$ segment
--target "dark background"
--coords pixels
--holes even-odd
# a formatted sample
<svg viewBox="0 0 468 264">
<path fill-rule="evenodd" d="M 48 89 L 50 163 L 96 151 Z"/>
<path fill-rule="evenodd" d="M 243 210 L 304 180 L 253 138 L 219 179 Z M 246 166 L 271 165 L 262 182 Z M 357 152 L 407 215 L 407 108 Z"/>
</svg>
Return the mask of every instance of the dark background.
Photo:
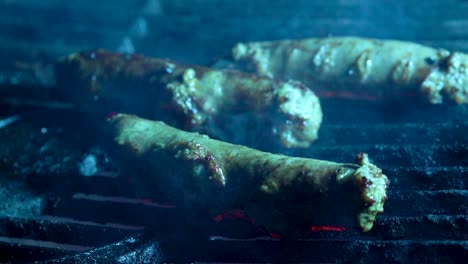
<svg viewBox="0 0 468 264">
<path fill-rule="evenodd" d="M 126 52 L 134 52 L 173 59 L 185 62 L 204 64 L 211 64 L 216 58 L 229 52 L 231 47 L 238 41 L 261 40 L 349 35 L 417 41 L 428 45 L 468 52 L 468 2 L 460 0 L 447 0 L 443 1 L 431 0 L 383 0 L 379 1 L 367 0 L 228 0 L 118 0 L 1 0 L 0 6 L 0 64 L 2 68 L 11 67 L 11 62 L 22 62 L 40 59 L 53 58 L 79 50 L 101 48 Z M 0 76 L 1 81 L 12 77 Z"/>
</svg>

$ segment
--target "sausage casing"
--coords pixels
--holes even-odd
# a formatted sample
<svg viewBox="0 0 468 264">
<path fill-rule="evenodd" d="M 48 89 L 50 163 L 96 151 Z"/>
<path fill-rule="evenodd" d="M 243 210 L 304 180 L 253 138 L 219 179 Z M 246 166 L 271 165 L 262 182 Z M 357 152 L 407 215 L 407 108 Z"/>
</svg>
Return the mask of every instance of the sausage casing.
<svg viewBox="0 0 468 264">
<path fill-rule="evenodd" d="M 315 38 L 299 40 L 285 40 L 266 42 L 240 43 L 233 48 L 232 57 L 244 67 L 253 67 L 255 72 L 271 77 L 283 79 L 296 79 L 319 89 L 348 91 L 356 93 L 363 92 L 373 95 L 393 95 L 397 96 L 406 93 L 421 93 L 428 98 L 431 103 L 441 103 L 444 96 L 460 104 L 468 102 L 468 55 L 458 52 L 452 52 L 442 49 L 437 49 L 409 42 L 390 40 L 382 40 L 351 37 L 332 37 L 328 38 Z"/>
</svg>

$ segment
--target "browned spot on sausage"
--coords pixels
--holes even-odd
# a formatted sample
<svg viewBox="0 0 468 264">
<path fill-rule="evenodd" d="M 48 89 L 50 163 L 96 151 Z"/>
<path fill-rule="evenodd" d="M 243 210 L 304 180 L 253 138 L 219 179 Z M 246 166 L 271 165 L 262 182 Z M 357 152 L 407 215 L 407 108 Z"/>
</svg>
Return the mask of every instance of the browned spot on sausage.
<svg viewBox="0 0 468 264">
<path fill-rule="evenodd" d="M 202 163 L 205 167 L 208 172 L 208 178 L 215 181 L 219 185 L 224 186 L 226 182 L 225 176 L 221 165 L 211 152 L 210 152 L 204 147 L 200 144 L 191 140 L 190 142 L 184 141 L 175 142 L 173 147 L 176 152 L 176 156 L 187 160 L 198 161 Z"/>
</svg>

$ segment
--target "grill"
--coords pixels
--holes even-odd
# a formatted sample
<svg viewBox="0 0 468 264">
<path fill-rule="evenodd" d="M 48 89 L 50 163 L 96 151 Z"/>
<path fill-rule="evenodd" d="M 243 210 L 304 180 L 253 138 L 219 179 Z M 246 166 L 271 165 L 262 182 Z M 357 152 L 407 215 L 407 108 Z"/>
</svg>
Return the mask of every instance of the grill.
<svg viewBox="0 0 468 264">
<path fill-rule="evenodd" d="M 253 224 L 239 212 L 228 212 L 208 222 L 193 223 L 169 203 L 150 191 L 133 175 L 122 175 L 109 157 L 99 148 L 92 132 L 80 126 L 81 117 L 64 102 L 48 102 L 52 82 L 47 73 L 48 63 L 57 57 L 73 51 L 100 47 L 123 51 L 135 50 L 145 54 L 210 65 L 210 59 L 224 53 L 236 41 L 250 39 L 356 34 L 362 36 L 406 39 L 468 52 L 466 25 L 467 3 L 462 1 L 423 1 L 407 1 L 397 4 L 387 0 L 378 5 L 372 1 L 298 1 L 294 4 L 276 0 L 273 8 L 265 8 L 270 1 L 244 1 L 196 0 L 189 8 L 181 1 L 122 1 L 115 9 L 115 15 L 103 17 L 111 1 L 47 1 L 22 0 L 1 2 L 0 49 L 5 58 L 0 64 L 0 94 L 4 98 L 0 110 L 1 116 L 13 116 L 12 123 L 0 129 L 2 149 L 0 155 L 1 188 L 0 263 L 66 263 L 251 262 L 293 262 L 332 263 L 336 262 L 463 263 L 468 257 L 468 106 L 429 105 L 410 96 L 405 100 L 384 102 L 359 98 L 342 98 L 332 95 L 322 96 L 321 101 L 325 119 L 317 142 L 309 149 L 286 151 L 288 155 L 304 156 L 343 162 L 352 161 L 356 153 L 365 151 L 384 171 L 392 181 L 384 214 L 379 216 L 372 231 L 364 234 L 347 226 L 312 226 L 308 240 L 284 241 Z M 91 156 L 97 159 L 99 171 L 96 177 L 79 176 L 76 168 Z M 182 36 L 195 44 L 190 52 L 176 40 Z M 401 18 L 400 22 L 383 21 L 377 18 L 390 19 L 392 15 Z M 306 17 L 304 6 L 313 7 L 312 15 Z M 427 24 L 435 28 L 428 33 Z"/>
</svg>

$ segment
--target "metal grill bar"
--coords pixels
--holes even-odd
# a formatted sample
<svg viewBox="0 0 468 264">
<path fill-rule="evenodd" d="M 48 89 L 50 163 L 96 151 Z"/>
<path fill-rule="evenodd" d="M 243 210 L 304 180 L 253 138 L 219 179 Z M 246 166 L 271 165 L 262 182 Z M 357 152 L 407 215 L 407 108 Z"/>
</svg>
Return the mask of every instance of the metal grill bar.
<svg viewBox="0 0 468 264">
<path fill-rule="evenodd" d="M 468 242 L 464 242 L 448 240 L 432 241 L 433 240 L 417 241 L 408 240 L 388 241 L 322 240 L 310 241 L 292 241 L 282 242 L 261 240 L 257 241 L 235 240 L 213 240 L 199 243 L 195 246 L 189 241 L 169 241 L 148 243 L 142 246 L 138 252 L 133 249 L 134 254 L 142 253 L 146 249 L 162 262 L 191 262 L 214 263 L 221 262 L 227 259 L 231 262 L 246 262 L 250 263 L 267 262 L 308 262 L 317 263 L 356 262 L 428 263 L 438 263 L 442 261 L 446 263 L 458 263 L 462 260 L 467 258 Z M 93 260 L 103 261 L 100 263 L 112 263 L 110 261 L 121 260 L 131 250 L 125 250 L 125 244 L 120 241 L 119 251 L 116 255 L 113 246 L 89 252 L 89 254 L 80 254 L 74 257 L 58 259 L 46 263 L 58 263 L 65 261 L 72 261 L 76 263 L 85 263 L 90 260 L 90 255 L 94 256 Z M 400 252 L 397 256 L 388 253 L 389 249 Z M 140 256 L 140 263 L 149 263 L 147 259 Z M 109 261 L 108 254 L 116 256 Z M 184 248 L 183 253 L 177 248 Z"/>
</svg>

